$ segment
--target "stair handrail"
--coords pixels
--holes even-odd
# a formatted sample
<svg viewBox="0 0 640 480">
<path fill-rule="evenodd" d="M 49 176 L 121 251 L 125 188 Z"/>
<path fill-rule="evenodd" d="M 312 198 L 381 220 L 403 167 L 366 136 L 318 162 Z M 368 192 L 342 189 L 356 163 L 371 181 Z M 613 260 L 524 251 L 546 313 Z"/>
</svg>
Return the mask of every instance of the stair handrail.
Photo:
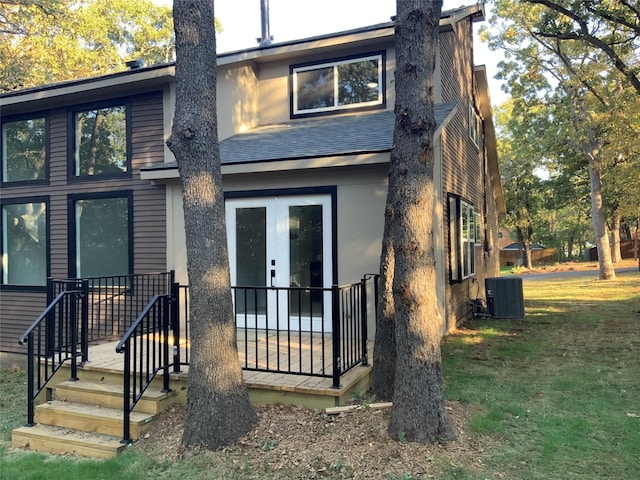
<svg viewBox="0 0 640 480">
<path fill-rule="evenodd" d="M 115 351 L 124 355 L 123 400 L 123 410 L 124 414 L 122 443 L 131 444 L 130 425 L 131 414 L 136 405 L 159 371 L 163 370 L 163 394 L 171 391 L 169 385 L 169 367 L 173 364 L 169 355 L 169 327 L 172 313 L 171 304 L 173 300 L 172 295 L 155 295 L 139 315 L 117 345 Z M 160 335 L 159 341 L 160 347 L 156 350 L 156 335 Z M 145 373 L 142 369 L 143 365 L 148 369 Z"/>
<path fill-rule="evenodd" d="M 84 355 L 82 351 L 78 352 L 77 297 L 83 298 L 83 290 L 67 290 L 59 293 L 49 304 L 32 324 L 25 331 L 18 341 L 21 346 L 27 345 L 27 383 L 28 391 L 27 422 L 26 426 L 34 426 L 35 401 L 65 361 L 71 360 L 71 381 L 77 380 L 77 357 Z M 69 313 L 65 316 L 65 298 L 72 296 L 74 300 L 69 303 Z M 47 389 L 47 401 L 51 401 L 52 395 L 51 389 Z M 56 323 L 56 307 L 60 307 L 61 313 Z M 36 333 L 38 335 L 37 352 L 34 343 Z M 44 339 L 40 328 L 44 325 Z M 36 363 L 38 364 L 36 385 Z M 44 343 L 44 352 L 41 351 Z"/>
</svg>

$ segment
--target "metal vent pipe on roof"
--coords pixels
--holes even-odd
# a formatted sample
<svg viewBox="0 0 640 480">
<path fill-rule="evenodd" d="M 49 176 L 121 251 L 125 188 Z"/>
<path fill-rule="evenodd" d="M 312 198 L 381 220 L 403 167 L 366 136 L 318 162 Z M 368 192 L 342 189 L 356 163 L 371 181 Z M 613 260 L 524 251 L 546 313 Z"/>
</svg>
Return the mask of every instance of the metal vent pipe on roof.
<svg viewBox="0 0 640 480">
<path fill-rule="evenodd" d="M 144 67 L 145 63 L 143 59 L 136 59 L 129 61 L 125 62 L 126 66 L 129 70 L 133 70 L 138 69 Z"/>
<path fill-rule="evenodd" d="M 270 34 L 269 15 L 269 0 L 260 0 L 261 8 L 261 30 L 262 36 L 258 40 L 260 47 L 272 45 L 273 36 L 272 38 Z"/>
</svg>

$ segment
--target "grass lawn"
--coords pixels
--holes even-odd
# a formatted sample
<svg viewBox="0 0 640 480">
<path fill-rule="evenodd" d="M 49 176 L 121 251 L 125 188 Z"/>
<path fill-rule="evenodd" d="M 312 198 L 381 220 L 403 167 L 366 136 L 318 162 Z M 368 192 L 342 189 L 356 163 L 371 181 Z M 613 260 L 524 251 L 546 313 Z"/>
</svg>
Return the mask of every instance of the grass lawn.
<svg viewBox="0 0 640 480">
<path fill-rule="evenodd" d="M 322 472 L 309 472 L 308 465 L 290 466 L 287 478 L 354 478 L 470 480 L 499 479 L 519 480 L 640 479 L 640 273 L 636 271 L 618 275 L 617 281 L 603 282 L 589 276 L 572 279 L 524 281 L 526 316 L 524 320 L 479 319 L 446 338 L 442 347 L 446 392 L 449 400 L 468 407 L 472 414 L 464 428 L 476 448 L 453 457 L 433 453 L 427 460 L 436 474 L 414 471 L 408 462 L 404 473 L 371 476 L 365 471 L 345 465 Z M 224 454 L 213 457 L 204 452 L 189 453 L 174 462 L 132 448 L 125 454 L 109 461 L 94 461 L 9 450 L 11 429 L 25 422 L 25 372 L 4 370 L 0 374 L 0 478 L 15 479 L 183 479 L 199 478 L 216 479 L 283 478 L 283 472 L 253 469 L 230 460 L 224 464 Z M 408 444 L 404 452 L 411 458 L 413 445 Z M 265 449 L 255 455 L 275 453 Z M 447 446 L 449 451 L 456 448 L 455 442 Z"/>
</svg>

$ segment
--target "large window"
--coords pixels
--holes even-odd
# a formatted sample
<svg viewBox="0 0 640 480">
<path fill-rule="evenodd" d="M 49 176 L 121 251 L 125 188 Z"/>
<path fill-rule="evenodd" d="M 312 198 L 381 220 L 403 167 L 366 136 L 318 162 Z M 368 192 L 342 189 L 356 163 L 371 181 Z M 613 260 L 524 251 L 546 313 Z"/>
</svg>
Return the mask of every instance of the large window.
<svg viewBox="0 0 640 480">
<path fill-rule="evenodd" d="M 42 286 L 46 285 L 48 252 L 47 245 L 47 204 L 45 199 L 31 199 L 27 201 L 21 200 L 17 203 L 2 204 L 2 284 L 9 285 Z"/>
<path fill-rule="evenodd" d="M 128 111 L 127 104 L 104 106 L 72 112 L 73 135 L 72 164 L 73 175 L 77 177 L 110 176 L 122 176 L 130 172 L 130 149 Z"/>
<path fill-rule="evenodd" d="M 480 229 L 479 223 L 480 217 L 475 211 L 473 206 L 463 201 L 459 196 L 449 194 L 449 231 L 450 247 L 449 251 L 450 275 L 451 281 L 460 281 L 471 276 L 475 275 L 475 247 L 476 243 L 480 243 L 479 233 Z"/>
<path fill-rule="evenodd" d="M 45 117 L 36 117 L 2 122 L 2 146 L 1 150 L 2 168 L 2 182 L 12 182 L 41 181 L 46 179 L 47 165 L 47 122 Z"/>
<path fill-rule="evenodd" d="M 77 277 L 86 277 L 120 275 L 130 274 L 132 265 L 132 192 L 123 193 L 118 194 L 87 196 L 71 195 L 70 208 L 70 216 L 73 220 L 69 237 L 72 242 L 72 251 L 70 257 L 73 261 L 72 270 Z"/>
<path fill-rule="evenodd" d="M 384 68 L 383 55 L 380 53 L 362 57 L 345 59 L 319 64 L 293 66 L 291 70 L 292 78 L 292 97 L 293 115 L 310 114 L 326 112 L 337 110 L 384 105 Z"/>
</svg>

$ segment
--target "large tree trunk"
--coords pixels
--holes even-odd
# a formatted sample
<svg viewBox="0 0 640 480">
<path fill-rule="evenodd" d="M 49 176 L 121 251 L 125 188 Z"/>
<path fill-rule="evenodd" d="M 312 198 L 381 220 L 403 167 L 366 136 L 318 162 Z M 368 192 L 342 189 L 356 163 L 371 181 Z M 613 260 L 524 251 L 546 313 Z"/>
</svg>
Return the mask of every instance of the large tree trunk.
<svg viewBox="0 0 640 480">
<path fill-rule="evenodd" d="M 394 142 L 390 163 L 388 207 L 392 209 L 393 221 L 389 230 L 394 253 L 393 299 L 395 310 L 395 334 L 397 353 L 393 402 L 389 431 L 392 438 L 427 443 L 454 437 L 446 416 L 440 347 L 442 324 L 437 305 L 435 260 L 433 246 L 433 227 L 434 195 L 433 172 L 434 165 L 433 142 L 435 127 L 434 113 L 433 82 L 442 1 L 397 0 L 396 28 L 396 92 Z"/>
<path fill-rule="evenodd" d="M 614 264 L 618 263 L 622 261 L 621 250 L 621 240 L 620 236 L 621 228 L 621 219 L 616 208 L 611 216 L 611 233 L 612 237 L 611 246 L 612 263 Z"/>
<path fill-rule="evenodd" d="M 604 280 L 615 279 L 616 275 L 613 265 L 609 240 L 607 235 L 605 217 L 603 206 L 602 191 L 601 174 L 598 162 L 591 158 L 589 163 L 592 223 L 594 229 L 599 265 L 600 279 Z"/>
<path fill-rule="evenodd" d="M 257 419 L 244 385 L 237 350 L 235 323 L 233 316 L 225 222 L 225 213 L 217 129 L 216 100 L 216 63 L 213 2 L 180 0 L 174 0 L 174 26 L 176 34 L 176 108 L 172 132 L 168 144 L 177 159 L 182 185 L 186 240 L 188 273 L 190 288 L 191 356 L 187 397 L 187 411 L 182 441 L 185 446 L 201 445 L 211 450 L 231 443 L 250 430 Z"/>
<path fill-rule="evenodd" d="M 377 400 L 384 401 L 391 401 L 393 396 L 396 362 L 396 348 L 394 322 L 393 282 L 394 274 L 394 252 L 390 233 L 390 229 L 393 222 L 393 210 L 388 206 L 385 211 L 385 224 L 383 238 L 379 282 L 378 280 L 379 298 L 376 315 L 376 329 L 374 343 L 372 377 L 371 375 L 372 392 Z"/>
</svg>

